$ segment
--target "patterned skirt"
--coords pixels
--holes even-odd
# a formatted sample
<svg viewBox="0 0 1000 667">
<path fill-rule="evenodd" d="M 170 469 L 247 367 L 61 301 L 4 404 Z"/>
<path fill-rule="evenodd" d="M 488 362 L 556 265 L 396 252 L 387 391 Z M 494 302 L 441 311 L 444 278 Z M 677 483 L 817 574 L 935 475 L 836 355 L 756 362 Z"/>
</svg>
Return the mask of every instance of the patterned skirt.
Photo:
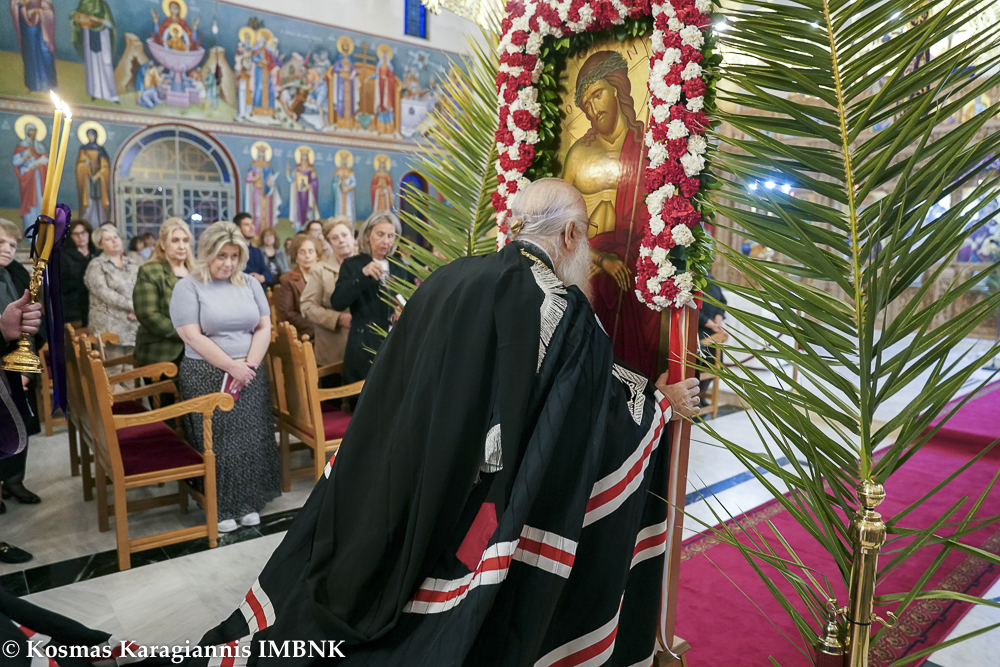
<svg viewBox="0 0 1000 667">
<path fill-rule="evenodd" d="M 268 502 L 281 495 L 281 478 L 279 448 L 275 438 L 267 375 L 262 365 L 251 384 L 243 388 L 231 411 L 216 410 L 212 419 L 213 449 L 216 460 L 216 476 L 218 520 L 238 519 L 252 512 L 260 512 Z M 206 361 L 184 357 L 180 363 L 178 381 L 181 398 L 185 400 L 221 390 L 224 373 Z M 190 444 L 200 451 L 204 451 L 201 414 L 183 416 Z"/>
</svg>

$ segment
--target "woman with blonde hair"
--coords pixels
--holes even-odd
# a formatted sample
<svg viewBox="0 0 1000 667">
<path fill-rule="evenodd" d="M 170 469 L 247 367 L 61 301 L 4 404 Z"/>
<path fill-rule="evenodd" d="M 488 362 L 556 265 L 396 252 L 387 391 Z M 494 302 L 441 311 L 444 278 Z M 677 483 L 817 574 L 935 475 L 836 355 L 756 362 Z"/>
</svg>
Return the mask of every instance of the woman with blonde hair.
<svg viewBox="0 0 1000 667">
<path fill-rule="evenodd" d="M 89 263 L 84 278 L 89 294 L 89 316 L 88 323 L 89 333 L 98 336 L 103 333 L 115 333 L 120 341 L 115 345 L 106 345 L 106 354 L 110 357 L 124 356 L 133 352 L 139 323 L 133 309 L 132 298 L 140 263 L 126 255 L 122 239 L 113 223 L 106 223 L 96 228 L 92 234 L 93 243 L 103 252 Z"/>
<path fill-rule="evenodd" d="M 357 252 L 351 220 L 346 216 L 337 216 L 329 220 L 324 226 L 323 236 L 333 251 L 328 258 L 316 264 L 312 269 L 301 296 L 300 305 L 302 315 L 312 323 L 314 332 L 314 344 L 317 363 L 322 366 L 343 361 L 352 315 L 349 311 L 336 311 L 331 308 L 330 299 L 335 290 L 342 263 Z"/>
<path fill-rule="evenodd" d="M 270 312 L 263 289 L 259 282 L 244 275 L 249 253 L 243 234 L 232 222 L 215 222 L 204 231 L 198 245 L 198 253 L 190 274 L 176 283 L 170 305 L 171 320 L 186 348 L 178 376 L 180 395 L 185 400 L 225 389 L 236 395 L 235 407 L 229 412 L 217 411 L 213 418 L 213 448 L 216 456 L 217 500 L 220 533 L 235 530 L 239 525 L 259 525 L 259 511 L 281 493 L 279 454 L 274 435 L 267 376 L 260 365 L 270 341 Z M 185 423 L 190 442 L 203 451 L 202 419 L 185 416 Z"/>
<path fill-rule="evenodd" d="M 309 335 L 311 339 L 315 335 L 312 323 L 301 313 L 301 296 L 311 271 L 318 261 L 321 250 L 321 243 L 311 235 L 300 233 L 293 238 L 291 252 L 296 264 L 295 268 L 280 277 L 279 283 L 274 292 L 274 304 L 278 322 L 288 321 L 293 325 L 299 335 Z"/>
<path fill-rule="evenodd" d="M 410 280 L 410 274 L 389 260 L 396 250 L 396 242 L 401 233 L 401 224 L 396 216 L 388 212 L 380 212 L 372 215 L 363 223 L 358 235 L 359 254 L 344 260 L 330 303 L 332 309 L 340 312 L 350 309 L 351 323 L 345 352 L 342 377 L 345 384 L 365 379 L 383 339 L 375 327 L 388 330 L 399 308 L 388 304 L 381 298 L 380 291 L 387 290 L 385 283 L 390 276 Z M 388 293 L 393 299 L 398 295 Z"/>
<path fill-rule="evenodd" d="M 139 323 L 134 354 L 137 363 L 144 366 L 159 362 L 178 362 L 184 352 L 184 344 L 177 333 L 170 318 L 170 301 L 176 283 L 188 274 L 193 263 L 193 238 L 189 227 L 185 221 L 176 217 L 167 219 L 162 225 L 150 259 L 140 267 L 133 293 L 133 308 Z"/>
</svg>

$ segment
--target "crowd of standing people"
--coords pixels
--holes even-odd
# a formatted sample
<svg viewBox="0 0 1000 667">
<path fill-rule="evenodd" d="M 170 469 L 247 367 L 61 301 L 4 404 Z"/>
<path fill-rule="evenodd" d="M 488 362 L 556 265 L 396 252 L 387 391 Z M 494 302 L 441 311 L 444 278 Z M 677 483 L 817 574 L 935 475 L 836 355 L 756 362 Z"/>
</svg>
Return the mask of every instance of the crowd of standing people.
<svg viewBox="0 0 1000 667">
<path fill-rule="evenodd" d="M 347 217 L 311 221 L 302 232 L 282 241 L 272 227 L 257 234 L 251 214 L 238 213 L 232 222 L 219 221 L 206 227 L 197 240 L 185 220 L 171 217 L 163 222 L 157 234 L 139 233 L 126 244 L 118 227 L 111 221 L 94 228 L 86 221 L 74 220 L 60 249 L 62 303 L 65 321 L 94 335 L 113 334 L 117 340 L 104 344 L 105 358 L 131 356 L 139 366 L 169 361 L 178 365 L 177 384 L 181 401 L 220 390 L 224 384 L 239 395 L 234 410 L 213 417 L 213 448 L 215 452 L 219 531 L 258 524 L 263 507 L 281 493 L 279 453 L 274 437 L 267 372 L 261 365 L 271 339 L 272 307 L 274 320 L 291 322 L 298 334 L 313 341 L 318 365 L 344 363 L 339 379 L 345 383 L 364 379 L 383 338 L 376 330 L 391 327 L 405 302 L 387 302 L 380 293 L 389 277 L 412 278 L 390 258 L 396 253 L 401 224 L 392 213 L 376 213 L 356 230 Z M 20 226 L 0 218 L 0 312 L 21 297 L 31 276 L 14 257 L 21 238 Z M 0 463 L 0 482 L 3 499 L 32 504 L 42 500 L 23 485 L 27 450 Z M 40 432 L 33 377 L 6 375 L 30 436 Z M 0 541 L 0 562 L 25 562 L 31 554 Z M 200 417 L 183 423 L 189 442 L 203 451 Z M 35 337 L 36 350 L 45 344 L 43 327 Z M 4 355 L 17 341 L 4 343 Z"/>
</svg>

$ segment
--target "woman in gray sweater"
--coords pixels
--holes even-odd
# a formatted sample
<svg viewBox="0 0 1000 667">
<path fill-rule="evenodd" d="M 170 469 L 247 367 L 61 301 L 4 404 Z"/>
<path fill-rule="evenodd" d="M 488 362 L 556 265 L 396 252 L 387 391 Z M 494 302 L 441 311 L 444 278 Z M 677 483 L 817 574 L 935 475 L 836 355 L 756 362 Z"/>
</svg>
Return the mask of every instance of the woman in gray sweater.
<svg viewBox="0 0 1000 667">
<path fill-rule="evenodd" d="M 257 280 L 247 279 L 243 272 L 248 258 L 247 246 L 240 229 L 230 222 L 216 222 L 204 231 L 199 242 L 197 258 L 190 274 L 176 283 L 170 302 L 170 318 L 186 347 L 180 366 L 178 380 L 181 397 L 185 400 L 221 390 L 228 378 L 228 391 L 238 393 L 233 411 L 217 411 L 213 418 L 213 448 L 216 458 L 217 502 L 220 533 L 235 530 L 239 524 L 250 526 L 259 524 L 259 511 L 281 493 L 279 450 L 275 439 L 266 372 L 260 365 L 270 341 L 270 312 L 263 289 Z M 200 415 L 186 417 L 186 426 L 192 445 L 204 449 Z"/>
</svg>

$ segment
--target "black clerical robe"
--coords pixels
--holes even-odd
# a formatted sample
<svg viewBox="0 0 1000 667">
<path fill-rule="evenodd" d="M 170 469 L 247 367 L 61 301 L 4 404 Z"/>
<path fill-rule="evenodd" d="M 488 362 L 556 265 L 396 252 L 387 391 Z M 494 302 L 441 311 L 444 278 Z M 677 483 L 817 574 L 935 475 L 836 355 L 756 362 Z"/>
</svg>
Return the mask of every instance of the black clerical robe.
<svg viewBox="0 0 1000 667">
<path fill-rule="evenodd" d="M 322 662 L 313 655 L 294 657 L 280 649 L 284 640 L 342 640 L 339 656 L 325 664 L 344 666 L 489 666 L 650 665 L 653 657 L 666 542 L 667 441 L 664 437 L 670 408 L 645 378 L 612 359 L 612 345 L 580 290 L 563 286 L 538 247 L 517 243 L 492 256 L 456 260 L 435 272 L 416 292 L 378 354 L 342 446 L 238 610 L 199 642 L 223 655 L 197 664 L 294 666 Z"/>
</svg>

